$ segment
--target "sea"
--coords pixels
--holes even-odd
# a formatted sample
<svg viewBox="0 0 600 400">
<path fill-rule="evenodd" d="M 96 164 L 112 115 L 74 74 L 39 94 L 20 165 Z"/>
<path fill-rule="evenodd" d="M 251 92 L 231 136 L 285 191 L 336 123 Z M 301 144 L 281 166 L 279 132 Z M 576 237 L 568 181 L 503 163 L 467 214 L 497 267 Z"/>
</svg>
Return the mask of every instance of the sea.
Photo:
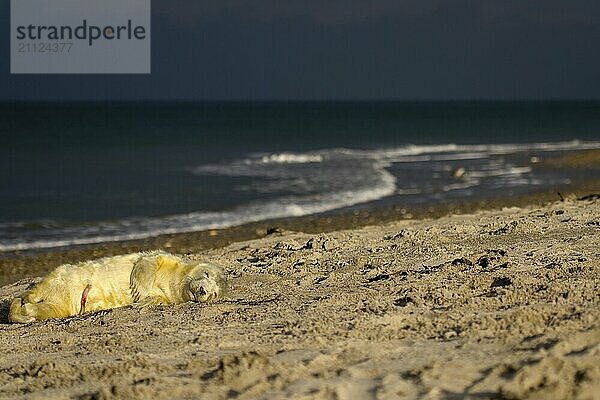
<svg viewBox="0 0 600 400">
<path fill-rule="evenodd" d="M 261 220 L 391 206 L 410 207 L 524 195 L 600 177 L 599 167 L 571 169 L 554 167 L 544 160 L 576 151 L 600 148 L 600 101 L 444 102 L 357 101 L 199 102 L 0 102 L 0 251 L 43 249 L 152 237 L 158 235 L 228 227 Z"/>
</svg>

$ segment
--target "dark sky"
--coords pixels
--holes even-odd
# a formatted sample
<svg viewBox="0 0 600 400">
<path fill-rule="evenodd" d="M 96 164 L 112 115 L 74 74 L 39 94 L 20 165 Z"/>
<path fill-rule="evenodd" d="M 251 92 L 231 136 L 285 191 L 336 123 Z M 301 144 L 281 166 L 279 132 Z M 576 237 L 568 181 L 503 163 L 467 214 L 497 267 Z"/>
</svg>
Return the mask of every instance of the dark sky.
<svg viewBox="0 0 600 400">
<path fill-rule="evenodd" d="M 125 75 L 9 75 L 9 0 L 0 0 L 0 25 L 5 39 L 0 42 L 0 99 L 468 99 L 600 99 L 600 2 L 596 0 L 413 0 L 154 0 L 152 26 L 152 74 L 147 76 Z"/>
</svg>

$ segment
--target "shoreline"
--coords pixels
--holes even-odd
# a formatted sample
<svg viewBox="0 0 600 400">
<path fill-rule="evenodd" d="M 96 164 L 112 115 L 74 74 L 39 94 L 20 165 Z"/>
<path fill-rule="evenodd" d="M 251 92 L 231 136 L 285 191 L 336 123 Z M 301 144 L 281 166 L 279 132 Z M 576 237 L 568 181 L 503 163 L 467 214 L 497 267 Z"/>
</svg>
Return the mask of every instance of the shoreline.
<svg viewBox="0 0 600 400">
<path fill-rule="evenodd" d="M 575 198 L 600 193 L 600 179 L 590 179 L 585 181 L 558 186 L 551 190 L 541 191 L 522 196 L 440 203 L 421 207 L 405 206 L 399 204 L 371 209 L 339 210 L 299 217 L 292 217 L 254 222 L 226 228 L 156 236 L 138 240 L 107 242 L 94 244 L 65 247 L 19 251 L 0 252 L 0 286 L 15 282 L 21 279 L 42 276 L 61 264 L 78 262 L 91 259 L 134 252 L 160 249 L 170 252 L 183 254 L 190 253 L 197 253 L 217 248 L 222 248 L 236 242 L 262 238 L 272 231 L 295 231 L 309 233 L 331 232 L 346 229 L 355 229 L 371 225 L 384 225 L 395 221 L 439 218 L 447 215 L 471 213 L 482 210 L 499 210 L 506 207 L 540 206 L 570 197 Z M 600 168 L 600 149 L 569 152 L 532 164 L 532 168 L 567 168 L 575 170 L 583 168 Z"/>
<path fill-rule="evenodd" d="M 565 185 L 554 190 L 534 193 L 524 196 L 471 201 L 443 203 L 421 207 L 406 208 L 400 205 L 354 211 L 338 210 L 320 214 L 260 221 L 227 228 L 163 235 L 137 240 L 108 242 L 59 248 L 21 250 L 0 253 L 0 286 L 15 282 L 21 279 L 42 276 L 61 264 L 78 262 L 91 259 L 140 251 L 155 250 L 159 249 L 174 253 L 187 254 L 225 247 L 233 243 L 262 238 L 272 233 L 287 232 L 324 233 L 348 229 L 355 229 L 372 225 L 382 225 L 401 220 L 411 220 L 434 219 L 449 215 L 467 214 L 483 210 L 499 210 L 506 207 L 517 207 L 540 206 L 567 198 L 575 198 L 600 193 L 600 180 L 576 184 Z M 576 166 L 580 158 L 570 156 L 567 160 Z M 595 151 L 592 156 L 597 162 L 600 151 Z M 583 158 L 589 163 L 590 154 L 582 154 Z"/>
</svg>

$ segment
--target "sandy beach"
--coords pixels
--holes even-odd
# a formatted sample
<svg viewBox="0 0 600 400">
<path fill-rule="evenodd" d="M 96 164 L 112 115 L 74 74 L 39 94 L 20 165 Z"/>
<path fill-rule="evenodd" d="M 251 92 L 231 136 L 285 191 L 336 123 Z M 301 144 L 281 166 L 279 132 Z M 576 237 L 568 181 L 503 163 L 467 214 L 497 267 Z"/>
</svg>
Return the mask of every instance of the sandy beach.
<svg viewBox="0 0 600 400">
<path fill-rule="evenodd" d="M 226 267 L 230 289 L 225 300 L 214 304 L 191 303 L 142 309 L 124 308 L 66 319 L 20 325 L 7 324 L 7 307 L 11 298 L 40 279 L 27 278 L 0 288 L 0 398 L 269 398 L 366 399 L 370 398 L 493 399 L 503 398 L 600 399 L 600 200 L 596 194 L 578 199 L 570 198 L 544 206 L 516 207 L 429 219 L 401 220 L 354 229 L 315 234 L 278 230 L 264 237 L 190 254 L 192 258 L 211 260 Z"/>
</svg>

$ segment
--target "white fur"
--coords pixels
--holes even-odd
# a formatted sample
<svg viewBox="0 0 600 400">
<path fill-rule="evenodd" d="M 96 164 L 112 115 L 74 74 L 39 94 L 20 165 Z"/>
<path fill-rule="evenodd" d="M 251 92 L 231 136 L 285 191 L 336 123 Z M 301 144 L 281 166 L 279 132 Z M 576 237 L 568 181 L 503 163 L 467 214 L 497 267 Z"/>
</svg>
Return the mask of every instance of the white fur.
<svg viewBox="0 0 600 400">
<path fill-rule="evenodd" d="M 187 262 L 179 257 L 163 252 L 138 253 L 104 258 L 72 265 L 68 264 L 58 267 L 36 286 L 13 300 L 8 317 L 11 322 L 24 323 L 52 318 L 58 318 L 76 315 L 81 313 L 109 309 L 134 304 L 144 305 L 159 304 L 175 304 L 190 301 L 209 301 L 221 298 L 224 294 L 226 284 L 224 274 L 220 268 L 212 264 L 197 262 Z"/>
</svg>

